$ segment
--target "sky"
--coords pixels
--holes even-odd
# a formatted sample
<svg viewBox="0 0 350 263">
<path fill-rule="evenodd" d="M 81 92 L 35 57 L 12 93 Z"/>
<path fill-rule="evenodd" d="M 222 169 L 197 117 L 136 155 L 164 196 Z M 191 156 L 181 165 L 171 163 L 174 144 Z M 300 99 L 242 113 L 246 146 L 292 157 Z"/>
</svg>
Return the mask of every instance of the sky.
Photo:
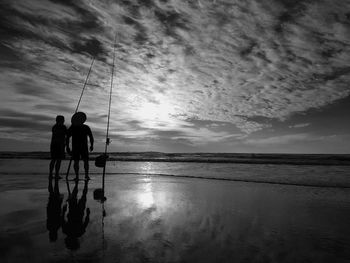
<svg viewBox="0 0 350 263">
<path fill-rule="evenodd" d="M 116 36 L 115 68 L 113 83 L 110 134 L 111 141 L 110 151 L 216 152 L 295 153 L 350 153 L 350 64 L 350 0 L 129 0 L 1 0 L 0 8 L 0 150 L 13 151 L 49 151 L 51 131 L 56 115 L 64 115 L 69 126 L 93 57 L 95 61 L 79 109 L 88 115 L 86 124 L 90 126 L 95 137 L 95 149 L 103 150 L 106 128 L 114 42 Z"/>
</svg>

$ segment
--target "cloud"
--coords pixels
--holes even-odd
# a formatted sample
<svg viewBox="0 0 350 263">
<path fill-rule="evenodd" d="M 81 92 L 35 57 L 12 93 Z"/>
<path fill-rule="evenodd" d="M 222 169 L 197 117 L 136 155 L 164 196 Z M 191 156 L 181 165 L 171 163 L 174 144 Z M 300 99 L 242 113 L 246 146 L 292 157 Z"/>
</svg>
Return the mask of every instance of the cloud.
<svg viewBox="0 0 350 263">
<path fill-rule="evenodd" d="M 29 0 L 13 1 L 5 0 L 0 5 L 2 39 L 0 45 L 1 89 L 0 94 L 3 99 L 0 110 L 19 108 L 26 112 L 55 116 L 59 110 L 68 117 L 73 112 L 88 70 L 92 56 L 96 56 L 96 61 L 80 108 L 88 113 L 90 124 L 101 137 L 106 118 L 108 92 L 110 81 L 114 36 L 117 32 L 116 63 L 111 124 L 115 135 L 126 140 L 145 137 L 165 139 L 180 139 L 192 144 L 231 139 L 237 134 L 250 134 L 271 127 L 272 120 L 284 121 L 294 114 L 314 108 L 321 108 L 349 95 L 350 70 L 348 63 L 350 56 L 349 1 L 285 1 L 269 0 L 261 2 L 257 0 L 243 1 L 157 1 L 128 0 L 124 1 L 89 1 Z M 229 123 L 237 127 L 241 132 L 223 131 L 214 126 L 202 127 L 193 125 L 192 120 Z M 307 127 L 297 123 L 293 128 Z M 15 128 L 15 124 L 7 122 L 7 126 Z M 131 125 L 133 121 L 138 124 L 136 128 Z"/>
<path fill-rule="evenodd" d="M 312 140 L 319 140 L 309 134 L 303 133 L 299 133 L 301 134 L 290 134 L 279 136 L 275 136 L 266 138 L 252 139 L 247 139 L 244 143 L 249 144 L 257 146 L 279 145 L 285 145 L 294 142 Z"/>
<path fill-rule="evenodd" d="M 348 134 L 338 135 L 334 134 L 326 135 L 317 135 L 310 133 L 297 133 L 293 134 L 288 134 L 257 138 L 247 138 L 240 141 L 250 149 L 254 149 L 256 152 L 275 153 L 304 153 L 313 154 L 318 153 L 347 154 L 349 145 L 346 143 L 349 136 Z"/>
<path fill-rule="evenodd" d="M 290 125 L 289 128 L 302 128 L 310 126 L 310 123 L 298 123 L 300 124 Z"/>
<path fill-rule="evenodd" d="M 95 38 L 85 40 L 82 44 L 81 41 L 77 42 L 73 42 L 72 45 L 73 50 L 78 53 L 83 53 L 85 52 L 89 54 L 90 56 L 95 57 L 105 56 L 107 55 L 105 52 L 101 42 Z"/>
</svg>

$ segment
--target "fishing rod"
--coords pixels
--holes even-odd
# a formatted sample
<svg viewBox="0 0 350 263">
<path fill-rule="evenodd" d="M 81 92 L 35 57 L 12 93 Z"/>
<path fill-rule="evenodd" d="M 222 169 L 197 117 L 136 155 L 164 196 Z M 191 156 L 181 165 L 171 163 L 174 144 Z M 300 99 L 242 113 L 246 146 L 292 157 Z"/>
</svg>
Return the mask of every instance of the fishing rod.
<svg viewBox="0 0 350 263">
<path fill-rule="evenodd" d="M 93 65 L 95 60 L 95 55 L 92 59 L 92 60 L 87 76 L 85 80 L 83 88 L 78 102 L 77 106 L 75 110 L 75 114 L 78 111 L 82 97 L 88 82 L 89 78 L 92 68 Z"/>
<path fill-rule="evenodd" d="M 111 81 L 109 97 L 108 115 L 107 122 L 106 135 L 105 150 L 104 154 L 106 159 L 107 159 L 107 154 L 108 146 L 110 143 L 109 132 L 110 122 L 111 104 L 112 100 L 113 84 L 114 77 L 115 59 L 115 53 L 116 45 L 117 35 L 116 33 L 115 37 L 113 49 L 113 59 L 111 77 Z M 102 176 L 103 183 L 102 181 L 103 190 L 104 192 L 105 180 L 105 174 L 106 164 L 105 162 L 103 169 L 103 178 Z"/>
</svg>

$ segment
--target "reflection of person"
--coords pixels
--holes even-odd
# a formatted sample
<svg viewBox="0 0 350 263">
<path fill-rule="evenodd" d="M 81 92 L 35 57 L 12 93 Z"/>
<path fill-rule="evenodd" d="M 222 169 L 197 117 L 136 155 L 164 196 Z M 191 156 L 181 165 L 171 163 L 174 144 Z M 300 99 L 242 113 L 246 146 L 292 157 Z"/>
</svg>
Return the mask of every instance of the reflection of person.
<svg viewBox="0 0 350 263">
<path fill-rule="evenodd" d="M 76 181 L 75 186 L 71 194 L 69 194 L 68 201 L 68 208 L 67 219 L 66 221 L 65 216 L 67 209 L 67 205 L 64 206 L 61 221 L 62 219 L 62 232 L 68 236 L 65 239 L 65 243 L 67 248 L 73 250 L 77 250 L 80 246 L 79 242 L 79 238 L 85 233 L 87 226 L 89 222 L 90 209 L 86 207 L 86 211 L 85 220 L 84 218 L 86 203 L 86 197 L 88 189 L 88 181 L 85 181 L 83 192 L 81 197 L 78 202 L 77 194 L 78 196 L 78 181 Z"/>
<path fill-rule="evenodd" d="M 66 142 L 67 152 L 71 154 L 74 161 L 74 168 L 76 176 L 76 180 L 80 179 L 79 178 L 79 160 L 82 159 L 84 163 L 85 175 L 85 179 L 89 179 L 89 165 L 88 161 L 89 157 L 88 144 L 88 136 L 90 143 L 90 151 L 94 151 L 93 150 L 94 139 L 90 127 L 84 124 L 86 120 L 86 114 L 82 112 L 76 112 L 72 117 L 72 124 L 67 132 Z M 69 145 L 70 137 L 72 137 L 72 151 L 70 150 Z"/>
<path fill-rule="evenodd" d="M 52 128 L 52 135 L 50 147 L 51 158 L 50 167 L 50 171 L 49 175 L 50 179 L 52 176 L 53 170 L 55 167 L 55 175 L 58 179 L 59 177 L 59 172 L 62 158 L 63 160 L 65 156 L 65 140 L 67 129 L 65 125 L 64 124 L 64 116 L 58 115 L 56 118 L 56 123 Z"/>
<path fill-rule="evenodd" d="M 52 180 L 49 180 L 49 184 L 48 188 L 49 194 L 49 198 L 47 206 L 47 220 L 46 225 L 49 232 L 49 239 L 52 243 L 53 242 L 57 240 L 57 233 L 58 231 L 61 226 L 61 207 L 63 199 L 63 195 L 60 194 L 59 190 L 58 181 L 56 177 L 54 188 L 53 188 L 52 184 Z"/>
</svg>

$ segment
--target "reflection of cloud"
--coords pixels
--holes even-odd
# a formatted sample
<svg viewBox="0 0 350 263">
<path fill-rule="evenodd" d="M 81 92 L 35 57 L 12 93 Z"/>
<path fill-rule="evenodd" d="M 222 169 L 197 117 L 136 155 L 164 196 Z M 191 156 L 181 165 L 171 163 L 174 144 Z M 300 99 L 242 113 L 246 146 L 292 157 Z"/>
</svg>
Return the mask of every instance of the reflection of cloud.
<svg viewBox="0 0 350 263">
<path fill-rule="evenodd" d="M 23 111 L 46 115 L 53 118 L 58 113 L 65 114 L 67 118 L 73 111 L 90 63 L 90 56 L 98 56 L 81 109 L 87 112 L 92 125 L 102 134 L 105 121 L 106 105 L 110 75 L 111 53 L 114 32 L 118 32 L 116 73 L 112 123 L 113 134 L 124 140 L 143 137 L 179 139 L 192 143 L 221 141 L 232 137 L 228 131 L 220 131 L 214 126 L 205 128 L 193 125 L 191 119 L 232 123 L 244 133 L 249 134 L 270 126 L 269 122 L 259 122 L 255 117 L 284 120 L 295 113 L 321 107 L 349 95 L 348 85 L 350 78 L 348 62 L 350 58 L 350 31 L 347 11 L 350 7 L 348 1 L 279 1 L 275 0 L 225 1 L 137 1 L 78 1 L 6 0 L 1 3 L 0 20 L 2 35 L 0 46 L 1 62 L 0 114 L 5 118 L 4 109 L 19 108 Z M 138 121 L 137 130 L 129 122 Z M 15 128 L 12 123 L 7 122 L 7 126 Z"/>
</svg>

